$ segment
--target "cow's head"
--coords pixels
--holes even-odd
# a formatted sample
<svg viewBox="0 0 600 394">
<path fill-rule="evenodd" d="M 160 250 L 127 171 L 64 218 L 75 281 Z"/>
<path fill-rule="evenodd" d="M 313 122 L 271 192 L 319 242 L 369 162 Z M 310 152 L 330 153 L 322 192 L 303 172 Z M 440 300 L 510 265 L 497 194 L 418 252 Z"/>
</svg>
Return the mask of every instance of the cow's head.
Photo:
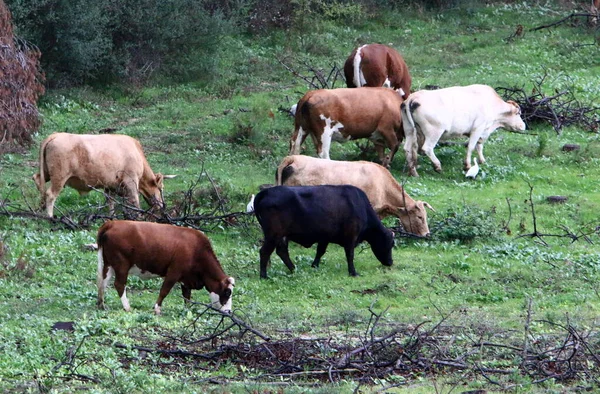
<svg viewBox="0 0 600 394">
<path fill-rule="evenodd" d="M 232 296 L 233 288 L 235 285 L 235 281 L 233 277 L 228 277 L 219 283 L 218 288 L 215 292 L 210 292 L 209 294 L 212 306 L 224 312 L 230 312 L 232 308 Z"/>
<path fill-rule="evenodd" d="M 504 128 L 511 131 L 523 131 L 527 128 L 521 116 L 521 110 L 519 105 L 515 101 L 509 100 L 506 102 L 508 105 L 507 111 L 502 115 L 502 123 Z"/>
<path fill-rule="evenodd" d="M 429 203 L 422 201 L 414 201 L 414 203 L 408 204 L 404 207 L 399 208 L 399 218 L 405 231 L 421 236 L 428 236 L 430 232 L 427 223 L 427 212 L 425 208 L 428 208 L 435 211 Z"/>
<path fill-rule="evenodd" d="M 387 229 L 384 229 L 384 233 L 380 235 L 369 241 L 372 250 L 375 256 L 383 265 L 387 266 L 391 266 L 393 263 L 392 255 L 392 251 L 394 244 L 394 236 L 393 232 Z"/>
<path fill-rule="evenodd" d="M 163 183 L 163 175 L 159 173 L 156 173 L 153 178 L 147 179 L 142 179 L 140 182 L 140 191 L 142 195 L 146 201 L 149 205 L 153 206 L 157 205 L 162 208 L 164 206 L 163 193 L 164 184 Z"/>
</svg>

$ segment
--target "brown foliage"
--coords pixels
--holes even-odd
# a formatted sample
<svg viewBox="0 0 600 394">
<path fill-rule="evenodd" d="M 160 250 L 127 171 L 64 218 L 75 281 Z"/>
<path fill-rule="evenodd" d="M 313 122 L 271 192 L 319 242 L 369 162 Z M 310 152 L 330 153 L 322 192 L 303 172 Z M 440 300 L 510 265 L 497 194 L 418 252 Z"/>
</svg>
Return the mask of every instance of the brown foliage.
<svg viewBox="0 0 600 394">
<path fill-rule="evenodd" d="M 31 133 L 39 128 L 40 122 L 39 115 L 36 104 L 38 99 L 44 92 L 44 76 L 39 67 L 40 50 L 14 37 L 10 12 L 3 0 L 0 0 L 0 82 L 0 133 L 0 154 L 5 149 L 7 145 L 15 142 L 22 145 L 27 145 L 32 142 Z"/>
</svg>

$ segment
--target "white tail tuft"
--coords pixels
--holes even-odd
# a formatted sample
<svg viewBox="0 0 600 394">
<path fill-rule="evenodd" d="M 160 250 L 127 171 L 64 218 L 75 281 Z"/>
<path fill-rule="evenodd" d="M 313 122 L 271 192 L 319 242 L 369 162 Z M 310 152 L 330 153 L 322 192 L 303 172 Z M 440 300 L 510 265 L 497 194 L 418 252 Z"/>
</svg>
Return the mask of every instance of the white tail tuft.
<svg viewBox="0 0 600 394">
<path fill-rule="evenodd" d="M 255 212 L 254 211 L 254 202 L 255 196 L 256 195 L 252 194 L 251 198 L 247 206 L 246 212 L 249 213 Z"/>
<path fill-rule="evenodd" d="M 296 115 L 297 105 L 298 104 L 294 104 L 290 109 L 290 113 L 294 116 Z"/>
<path fill-rule="evenodd" d="M 359 87 L 363 86 L 366 82 L 360 68 L 361 58 L 361 50 L 367 45 L 363 45 L 357 49 L 354 59 L 353 64 L 354 73 L 353 78 L 354 86 Z"/>
</svg>

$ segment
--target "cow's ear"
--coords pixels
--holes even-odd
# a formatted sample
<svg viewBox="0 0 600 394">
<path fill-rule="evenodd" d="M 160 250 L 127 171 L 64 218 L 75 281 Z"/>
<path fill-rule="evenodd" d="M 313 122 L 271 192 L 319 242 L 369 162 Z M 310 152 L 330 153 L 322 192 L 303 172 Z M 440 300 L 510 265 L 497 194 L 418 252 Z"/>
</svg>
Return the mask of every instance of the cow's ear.
<svg viewBox="0 0 600 394">
<path fill-rule="evenodd" d="M 520 112 L 520 107 L 518 103 L 512 100 L 508 100 L 507 103 L 508 104 L 512 105 L 513 106 L 517 109 L 517 112 Z M 511 108 L 511 112 L 514 112 L 513 108 L 512 110 Z"/>
<path fill-rule="evenodd" d="M 159 173 L 155 174 L 155 180 L 158 187 L 162 189 L 163 187 L 163 178 L 164 180 L 163 174 Z"/>
<path fill-rule="evenodd" d="M 436 212 L 436 210 L 428 203 L 424 201 L 423 200 L 423 205 L 428 208 L 433 212 Z"/>
</svg>

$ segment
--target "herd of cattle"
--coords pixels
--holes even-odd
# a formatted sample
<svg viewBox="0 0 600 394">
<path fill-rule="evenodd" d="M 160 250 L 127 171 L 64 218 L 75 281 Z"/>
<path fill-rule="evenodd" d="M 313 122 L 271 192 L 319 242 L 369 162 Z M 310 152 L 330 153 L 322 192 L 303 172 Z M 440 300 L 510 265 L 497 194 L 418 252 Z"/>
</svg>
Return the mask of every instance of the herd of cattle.
<svg viewBox="0 0 600 394">
<path fill-rule="evenodd" d="M 476 147 L 479 164 L 484 164 L 483 145 L 493 131 L 501 127 L 514 131 L 526 129 L 517 103 L 503 101 L 490 86 L 480 85 L 411 92 L 411 78 L 406 64 L 398 52 L 383 44 L 369 44 L 355 49 L 347 59 L 344 70 L 348 88 L 308 91 L 294 107 L 295 125 L 290 144 L 290 155 L 283 159 L 276 172 L 276 186 L 260 191 L 248 205 L 248 212 L 254 212 L 264 234 L 264 243 L 260 250 L 260 278 L 266 278 L 270 256 L 274 250 L 292 272 L 295 268 L 288 254 L 289 240 L 306 247 L 318 244 L 313 267 L 317 267 L 329 243 L 341 245 L 345 251 L 349 274 L 355 277 L 354 248 L 363 241 L 368 241 L 376 258 L 384 265 L 392 265 L 393 232 L 383 226 L 380 219 L 390 215 L 398 217 L 405 231 L 421 236 L 429 235 L 426 208 L 434 209 L 429 203 L 412 199 L 387 169 L 403 140 L 409 174 L 416 177 L 417 150 L 421 149 L 431 160 L 436 171 L 441 171 L 441 164 L 432 150 L 442 137 L 469 136 L 464 168 L 470 169 L 472 152 Z M 225 274 L 206 236 L 201 231 L 164 224 L 130 221 L 108 221 L 100 227 L 97 238 L 98 252 L 98 308 L 104 308 L 104 293 L 109 280 L 114 274 L 114 284 L 125 310 L 130 310 L 125 288 L 128 275 L 135 274 L 145 278 L 158 276 L 164 279 L 154 310 L 160 315 L 162 302 L 175 284 L 180 282 L 184 299 L 189 301 L 192 289 L 207 288 L 213 306 L 224 311 L 230 311 L 234 279 Z M 39 173 L 32 176 L 41 195 L 41 206 L 52 218 L 55 200 L 66 184 L 83 194 L 97 188 L 124 197 L 133 205 L 139 208 L 139 192 L 151 206 L 163 206 L 163 175 L 154 173 L 148 164 L 139 141 L 126 135 L 85 135 L 54 133 L 41 143 L 39 158 Z M 328 160 L 332 140 L 342 142 L 366 137 L 374 142 L 382 165 L 364 161 L 353 162 Z M 300 155 L 301 146 L 310 134 L 319 158 Z"/>
</svg>

